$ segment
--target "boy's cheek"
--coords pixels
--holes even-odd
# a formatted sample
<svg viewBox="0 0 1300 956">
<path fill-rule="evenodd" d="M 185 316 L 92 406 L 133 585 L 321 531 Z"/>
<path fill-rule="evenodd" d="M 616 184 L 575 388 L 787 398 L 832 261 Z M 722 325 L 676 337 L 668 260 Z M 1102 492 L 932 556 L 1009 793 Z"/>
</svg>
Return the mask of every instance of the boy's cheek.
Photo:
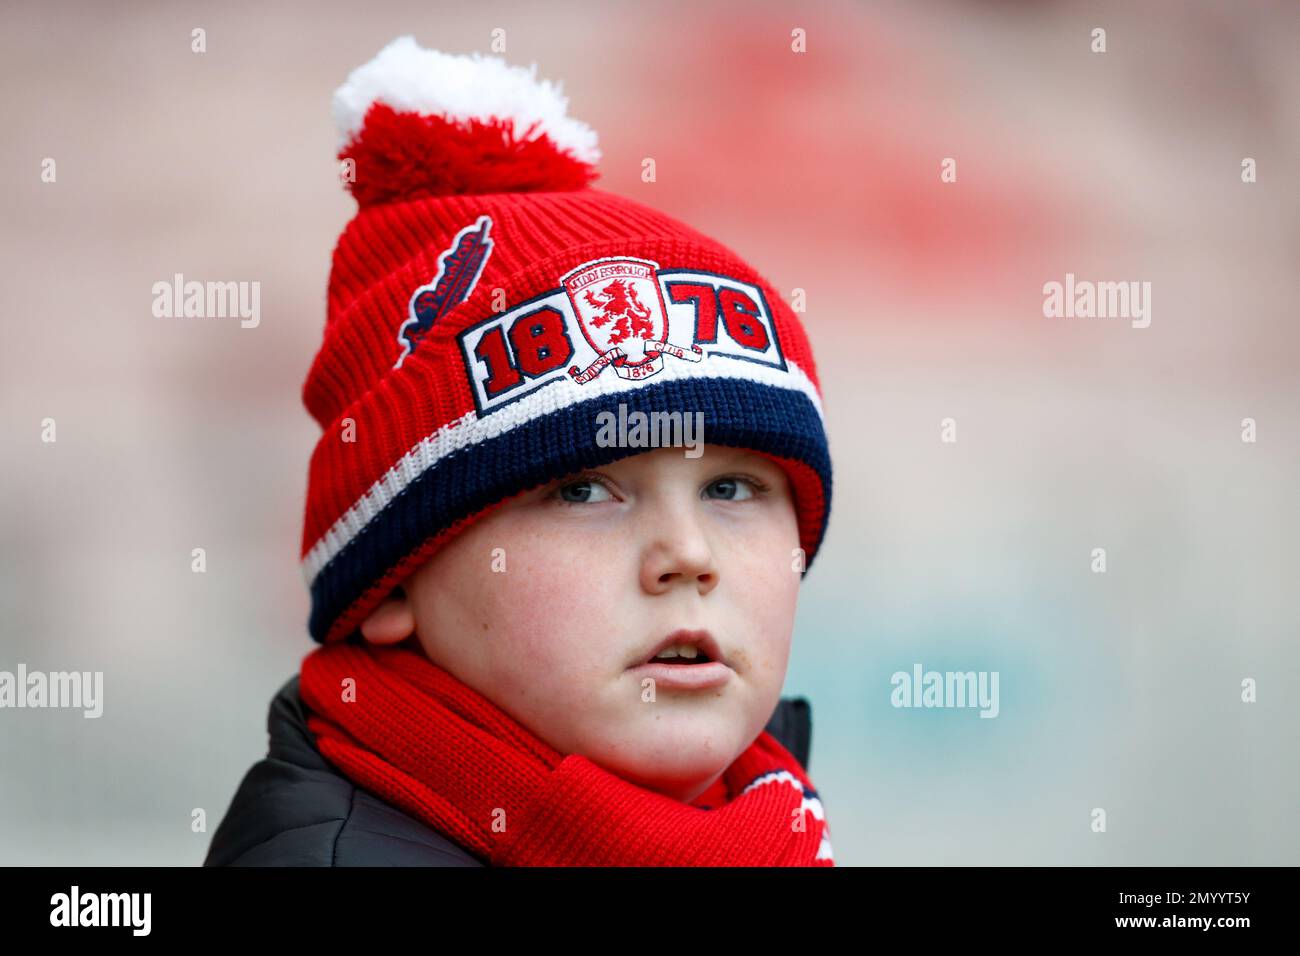
<svg viewBox="0 0 1300 956">
<path fill-rule="evenodd" d="M 553 561 L 534 570 L 521 567 L 511 570 L 483 595 L 481 613 L 498 645 L 499 653 L 509 655 L 517 666 L 542 671 L 572 666 L 575 661 L 595 657 L 594 648 L 609 648 L 610 634 L 618 634 L 614 611 L 620 602 L 596 578 L 576 572 L 561 573 L 556 570 L 562 562 Z"/>
<path fill-rule="evenodd" d="M 793 548 L 788 553 L 782 544 L 775 543 L 750 550 L 738 550 L 722 572 L 723 581 L 730 577 L 736 590 L 743 596 L 745 603 L 758 606 L 776 613 L 795 603 L 801 578 L 795 567 Z"/>
</svg>

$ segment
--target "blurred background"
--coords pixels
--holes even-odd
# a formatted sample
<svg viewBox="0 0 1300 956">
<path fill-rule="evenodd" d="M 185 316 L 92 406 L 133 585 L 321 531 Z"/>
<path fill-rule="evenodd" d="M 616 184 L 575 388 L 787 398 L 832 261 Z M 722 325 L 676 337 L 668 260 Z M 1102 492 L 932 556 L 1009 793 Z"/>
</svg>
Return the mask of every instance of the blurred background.
<svg viewBox="0 0 1300 956">
<path fill-rule="evenodd" d="M 662 208 L 734 248 L 788 296 L 802 288 L 822 383 L 836 479 L 825 546 L 804 583 L 785 694 L 812 701 L 811 775 L 823 796 L 838 864 L 1300 864 L 1299 651 L 1300 440 L 1296 284 L 1300 247 L 1300 8 L 1268 2 L 506 3 L 464 3 L 6 3 L 0 33 L 0 240 L 5 280 L 0 285 L 0 669 L 104 671 L 104 716 L 88 721 L 76 710 L 0 710 L 0 864 L 198 864 L 245 770 L 265 753 L 267 704 L 311 648 L 298 554 L 307 464 L 317 433 L 299 394 L 323 327 L 330 251 L 355 206 L 339 184 L 329 97 L 350 71 L 400 33 L 448 53 L 489 52 L 493 29 L 505 30 L 506 59 L 563 83 L 570 111 L 600 133 L 602 187 Z M 1000 673 L 1000 715 L 891 707 L 891 674 L 923 668 Z M 155 319 L 151 286 L 173 277 L 261 282 L 261 321 Z M 1093 281 L 1151 282 L 1151 320 L 1044 317 L 1043 285 L 1070 274 Z M 640 182 L 642 158 L 656 158 L 658 182 Z M 191 573 L 192 548 L 206 549 L 207 574 Z M 191 833 L 192 809 L 207 811 L 207 833 Z M 57 443 L 41 442 L 42 419 L 56 419 Z M 1093 808 L 1107 811 L 1107 833 L 1091 832 Z M 1244 678 L 1257 680 L 1258 702 L 1241 702 Z M 1242 419 L 1257 421 L 1257 441 L 1242 442 Z M 193 29 L 206 31 L 206 53 L 191 52 Z M 806 53 L 792 53 L 792 30 L 805 30 Z M 940 441 L 943 419 L 954 420 L 957 442 Z M 1091 570 L 1097 547 L 1107 549 L 1106 573 Z M 44 159 L 56 160 L 57 181 L 42 182 Z"/>
</svg>

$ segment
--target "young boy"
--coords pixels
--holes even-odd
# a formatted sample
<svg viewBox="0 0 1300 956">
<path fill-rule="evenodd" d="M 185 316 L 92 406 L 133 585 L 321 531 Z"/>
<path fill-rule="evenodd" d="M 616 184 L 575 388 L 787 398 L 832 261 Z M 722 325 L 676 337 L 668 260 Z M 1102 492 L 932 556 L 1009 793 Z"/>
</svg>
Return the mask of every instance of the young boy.
<svg viewBox="0 0 1300 956">
<path fill-rule="evenodd" d="M 324 341 L 304 385 L 304 402 L 325 430 L 311 459 L 302 562 L 312 595 L 312 651 L 270 707 L 270 754 L 249 771 L 214 837 L 204 865 L 834 865 L 825 814 L 806 771 L 810 729 L 807 702 L 781 698 L 800 581 L 824 535 L 830 506 L 831 468 L 815 365 L 803 327 L 769 284 L 725 246 L 654 210 L 595 188 L 596 134 L 566 114 L 559 90 L 495 58 L 447 56 L 402 37 L 361 68 L 334 95 L 344 173 L 360 208 L 334 250 Z"/>
</svg>

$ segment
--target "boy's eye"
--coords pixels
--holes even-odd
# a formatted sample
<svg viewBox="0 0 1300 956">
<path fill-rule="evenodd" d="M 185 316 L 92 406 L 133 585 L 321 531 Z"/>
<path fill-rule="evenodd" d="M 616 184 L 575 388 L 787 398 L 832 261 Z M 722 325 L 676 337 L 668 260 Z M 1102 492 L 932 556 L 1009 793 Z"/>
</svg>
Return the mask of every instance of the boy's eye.
<svg viewBox="0 0 1300 956">
<path fill-rule="evenodd" d="M 716 492 L 716 495 L 708 495 L 725 500 L 743 500 L 753 497 L 752 485 L 747 479 L 727 477 L 715 480 L 706 487 L 706 492 Z"/>
<path fill-rule="evenodd" d="M 585 504 L 613 500 L 613 494 L 603 480 L 593 476 L 569 481 L 557 486 L 551 496 L 566 504 Z M 766 486 L 756 479 L 739 476 L 730 476 L 717 479 L 706 485 L 702 497 L 708 499 L 739 501 L 750 499 L 766 490 Z"/>
<path fill-rule="evenodd" d="M 598 481 L 583 479 L 585 480 L 572 481 L 560 486 L 557 490 L 557 494 L 561 501 L 568 503 L 588 503 L 594 501 L 608 500 L 610 496 L 608 490 Z"/>
</svg>

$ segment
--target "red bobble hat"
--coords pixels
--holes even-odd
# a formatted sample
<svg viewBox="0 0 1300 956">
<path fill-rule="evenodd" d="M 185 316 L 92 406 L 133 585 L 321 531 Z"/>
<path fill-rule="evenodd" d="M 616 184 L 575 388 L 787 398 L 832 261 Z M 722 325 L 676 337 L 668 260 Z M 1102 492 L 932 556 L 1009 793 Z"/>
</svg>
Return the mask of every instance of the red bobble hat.
<svg viewBox="0 0 1300 956">
<path fill-rule="evenodd" d="M 831 500 L 831 466 L 817 373 L 807 335 L 791 308 L 759 274 L 727 247 L 654 209 L 591 186 L 599 157 L 595 131 L 568 115 L 561 89 L 495 57 L 447 55 L 402 36 L 353 73 L 333 97 L 345 178 L 359 206 L 333 253 L 324 339 L 303 386 L 304 405 L 324 429 L 310 462 L 300 565 L 311 592 L 310 635 L 323 644 L 347 638 L 385 597 L 453 535 L 518 493 L 645 450 L 597 441 L 599 414 L 702 413 L 706 442 L 755 450 L 781 465 L 791 480 L 806 571 L 825 535 Z"/>
</svg>

